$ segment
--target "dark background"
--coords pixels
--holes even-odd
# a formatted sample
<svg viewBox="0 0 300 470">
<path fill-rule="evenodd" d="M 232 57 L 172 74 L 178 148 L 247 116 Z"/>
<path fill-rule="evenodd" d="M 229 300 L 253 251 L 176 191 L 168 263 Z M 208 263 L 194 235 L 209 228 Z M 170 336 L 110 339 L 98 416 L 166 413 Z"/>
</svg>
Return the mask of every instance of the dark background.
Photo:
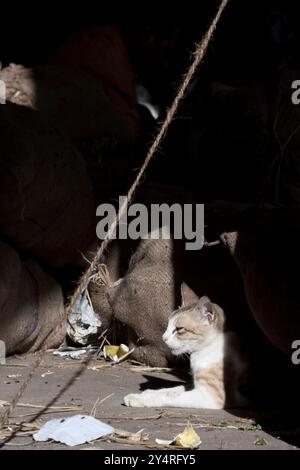
<svg viewBox="0 0 300 470">
<path fill-rule="evenodd" d="M 219 199 L 245 201 L 273 198 L 267 191 L 261 195 L 261 186 L 265 184 L 267 169 L 278 150 L 272 134 L 273 118 L 272 114 L 282 68 L 300 69 L 300 2 L 288 0 L 261 1 L 255 0 L 230 0 L 207 52 L 204 62 L 196 73 L 193 93 L 184 102 L 164 144 L 164 154 L 151 165 L 150 178 L 158 181 L 187 187 L 196 199 L 204 201 Z M 122 33 L 137 82 L 143 84 L 150 92 L 153 103 L 160 107 L 159 122 L 163 119 L 165 111 L 172 101 L 184 72 L 190 63 L 196 42 L 200 41 L 220 3 L 215 0 L 203 0 L 183 3 L 167 2 L 84 2 L 76 5 L 68 2 L 40 2 L 35 5 L 14 3 L 1 7 L 0 46 L 0 61 L 4 67 L 12 62 L 30 66 L 46 62 L 49 55 L 74 33 L 86 28 L 111 24 L 117 25 Z M 134 167 L 138 167 L 154 135 L 157 125 L 142 114 L 139 139 Z M 215 82 L 234 87 L 238 90 L 232 101 L 214 103 L 211 88 Z M 200 189 L 197 171 L 204 171 L 206 176 Z M 255 118 L 259 113 L 264 121 L 263 136 L 261 123 Z M 226 155 L 227 169 L 219 154 Z M 186 158 L 184 171 L 182 171 L 182 154 Z M 172 158 L 172 178 L 169 170 L 170 158 Z M 258 145 L 263 139 L 264 147 L 258 151 Z M 190 125 L 192 119 L 195 124 L 194 129 Z"/>
<path fill-rule="evenodd" d="M 28 3 L 12 4 L 1 7 L 0 48 L 0 59 L 3 65 L 13 62 L 31 65 L 41 62 L 59 45 L 74 32 L 87 27 L 113 23 L 118 24 L 124 33 L 136 71 L 142 66 L 136 62 L 139 57 L 138 51 L 144 46 L 150 34 L 154 34 L 160 45 L 169 48 L 169 56 L 174 74 L 180 71 L 189 59 L 187 51 L 193 51 L 195 41 L 199 41 L 219 3 L 214 0 L 202 0 L 197 2 L 172 3 L 164 2 L 120 2 L 113 3 L 101 1 L 95 2 L 85 2 L 79 5 L 75 5 L 68 2 L 40 2 L 35 5 Z M 262 72 L 261 67 L 267 72 L 275 64 L 285 61 L 299 65 L 300 56 L 299 39 L 299 2 L 287 0 L 260 1 L 242 0 L 231 0 L 228 5 L 217 31 L 207 62 L 214 68 L 214 72 L 234 81 L 242 80 L 251 75 Z"/>
<path fill-rule="evenodd" d="M 256 0 L 230 0 L 207 52 L 204 62 L 196 73 L 193 93 L 184 102 L 164 144 L 163 154 L 152 163 L 149 177 L 160 182 L 187 187 L 196 199 L 206 201 L 219 199 L 245 201 L 273 198 L 270 189 L 261 194 L 261 187 L 265 185 L 267 170 L 278 149 L 272 135 L 273 118 L 272 114 L 280 77 L 283 67 L 300 70 L 300 2 L 287 0 L 260 1 Z M 196 42 L 200 41 L 217 9 L 220 2 L 213 0 L 202 0 L 182 3 L 168 2 L 84 2 L 76 5 L 68 2 L 40 2 L 35 5 L 15 3 L 1 7 L 0 50 L 0 61 L 4 67 L 12 62 L 30 66 L 45 62 L 50 54 L 76 32 L 86 28 L 111 24 L 117 25 L 121 31 L 126 45 L 137 82 L 143 84 L 150 92 L 153 103 L 159 105 L 161 111 L 159 122 L 163 119 L 165 111 L 172 101 L 184 72 L 190 63 Z M 139 166 L 155 133 L 157 124 L 143 114 L 142 118 L 134 168 Z M 232 101 L 214 103 L 210 86 L 215 82 L 234 87 L 238 90 Z M 207 176 L 200 187 L 198 176 L 201 171 Z M 259 113 L 264 121 L 264 130 L 256 117 Z M 173 176 L 169 175 L 170 157 L 172 165 Z M 258 151 L 259 142 L 263 139 L 264 147 Z M 182 155 L 186 158 L 183 172 Z M 226 155 L 226 160 L 221 158 L 221 154 Z M 191 118 L 195 124 L 192 129 Z"/>
</svg>

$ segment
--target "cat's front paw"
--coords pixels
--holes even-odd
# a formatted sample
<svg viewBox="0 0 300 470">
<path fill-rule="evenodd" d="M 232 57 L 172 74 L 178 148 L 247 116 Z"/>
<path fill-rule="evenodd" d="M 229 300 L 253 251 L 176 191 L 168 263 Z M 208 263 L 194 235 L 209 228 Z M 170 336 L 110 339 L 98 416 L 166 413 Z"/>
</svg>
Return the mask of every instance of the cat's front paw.
<svg viewBox="0 0 300 470">
<path fill-rule="evenodd" d="M 124 403 L 126 406 L 137 407 L 145 407 L 145 403 L 143 395 L 141 393 L 139 394 L 135 394 L 131 393 L 133 394 L 129 394 L 124 397 Z"/>
</svg>

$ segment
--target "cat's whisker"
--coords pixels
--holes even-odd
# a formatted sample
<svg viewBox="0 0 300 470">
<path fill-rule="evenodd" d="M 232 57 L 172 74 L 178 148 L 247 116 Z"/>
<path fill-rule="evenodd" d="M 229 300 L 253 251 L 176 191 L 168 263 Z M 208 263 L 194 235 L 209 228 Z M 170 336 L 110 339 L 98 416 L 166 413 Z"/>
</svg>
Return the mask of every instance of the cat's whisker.
<svg viewBox="0 0 300 470">
<path fill-rule="evenodd" d="M 190 355 L 187 353 L 183 353 L 184 360 L 185 359 L 187 359 L 188 362 L 190 359 Z"/>
</svg>

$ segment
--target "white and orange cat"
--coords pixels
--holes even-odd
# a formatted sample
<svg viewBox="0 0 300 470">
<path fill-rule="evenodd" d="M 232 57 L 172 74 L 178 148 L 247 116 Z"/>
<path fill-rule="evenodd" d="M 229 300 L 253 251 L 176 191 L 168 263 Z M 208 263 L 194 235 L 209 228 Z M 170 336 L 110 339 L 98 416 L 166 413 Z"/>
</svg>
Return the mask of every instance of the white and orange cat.
<svg viewBox="0 0 300 470">
<path fill-rule="evenodd" d="M 248 402 L 240 392 L 239 387 L 244 378 L 248 364 L 243 355 L 239 340 L 236 334 L 225 330 L 224 326 L 225 322 L 224 311 L 216 304 L 212 303 L 208 297 L 198 297 L 187 285 L 183 284 L 182 289 L 183 305 L 170 316 L 167 329 L 163 335 L 163 339 L 174 355 L 179 356 L 187 353 L 190 354 L 190 364 L 193 377 L 193 388 L 189 390 L 184 386 L 154 390 L 148 389 L 140 393 L 127 395 L 124 399 L 125 405 L 135 407 L 176 407 L 221 409 L 225 407 L 237 407 L 243 406 Z"/>
</svg>

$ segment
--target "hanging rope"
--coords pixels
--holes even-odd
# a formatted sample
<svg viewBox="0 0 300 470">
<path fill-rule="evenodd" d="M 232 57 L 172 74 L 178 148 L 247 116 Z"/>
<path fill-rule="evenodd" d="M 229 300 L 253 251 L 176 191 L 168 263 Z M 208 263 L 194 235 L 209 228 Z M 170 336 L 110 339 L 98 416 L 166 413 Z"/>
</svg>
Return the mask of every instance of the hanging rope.
<svg viewBox="0 0 300 470">
<path fill-rule="evenodd" d="M 167 113 L 166 117 L 160 128 L 156 137 L 148 152 L 144 162 L 127 194 L 126 198 L 121 206 L 106 235 L 95 255 L 89 267 L 83 274 L 78 283 L 77 287 L 68 302 L 65 311 L 66 318 L 73 309 L 76 301 L 88 285 L 91 277 L 96 271 L 99 262 L 112 239 L 120 220 L 133 200 L 134 195 L 149 164 L 154 156 L 170 125 L 174 117 L 197 68 L 202 61 L 206 52 L 220 18 L 229 0 L 222 0 L 218 10 L 207 31 L 200 42 L 196 46 L 193 62 L 188 69 L 179 88 L 178 92 L 170 108 Z M 0 421 L 0 429 L 7 423 L 10 416 L 16 405 L 22 396 L 31 380 L 36 370 L 41 364 L 49 343 L 49 339 L 61 329 L 65 321 L 64 317 L 64 321 L 59 324 L 48 336 L 45 340 L 42 349 L 38 352 L 34 361 L 27 375 L 24 379 L 19 389 L 14 396 Z"/>
</svg>

